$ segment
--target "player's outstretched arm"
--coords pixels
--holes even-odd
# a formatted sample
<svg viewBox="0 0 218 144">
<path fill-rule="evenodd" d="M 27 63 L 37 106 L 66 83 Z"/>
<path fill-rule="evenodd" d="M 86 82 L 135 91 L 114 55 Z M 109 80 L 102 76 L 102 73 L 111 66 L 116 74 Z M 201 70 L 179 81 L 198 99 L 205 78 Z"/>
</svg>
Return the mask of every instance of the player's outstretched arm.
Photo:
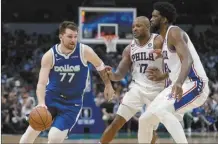
<svg viewBox="0 0 218 144">
<path fill-rule="evenodd" d="M 41 67 L 40 69 L 38 82 L 36 92 L 38 100 L 38 105 L 45 105 L 45 91 L 48 80 L 49 74 L 52 67 L 52 53 L 50 50 L 46 52 L 42 58 L 41 63 Z"/>
<path fill-rule="evenodd" d="M 111 82 L 107 73 L 107 71 L 103 62 L 93 50 L 93 49 L 88 46 L 85 45 L 84 50 L 84 56 L 85 60 L 86 60 L 94 65 L 105 85 L 105 89 L 104 93 L 105 97 L 109 100 L 114 96 L 114 92 Z"/>
<path fill-rule="evenodd" d="M 175 28 L 171 28 L 173 29 L 169 32 L 169 37 L 168 39 L 170 44 L 174 46 L 179 57 L 181 62 L 181 69 L 180 73 L 176 82 L 177 83 L 182 85 L 187 77 L 193 63 L 193 61 L 192 57 L 188 48 L 187 41 L 187 37 L 180 28 L 176 27 Z"/>
<path fill-rule="evenodd" d="M 130 58 L 130 45 L 128 45 L 124 50 L 122 54 L 122 59 L 119 64 L 115 72 L 113 73 L 114 72 L 110 72 L 110 79 L 113 81 L 118 81 L 122 80 L 130 69 L 132 64 L 132 62 Z"/>
</svg>

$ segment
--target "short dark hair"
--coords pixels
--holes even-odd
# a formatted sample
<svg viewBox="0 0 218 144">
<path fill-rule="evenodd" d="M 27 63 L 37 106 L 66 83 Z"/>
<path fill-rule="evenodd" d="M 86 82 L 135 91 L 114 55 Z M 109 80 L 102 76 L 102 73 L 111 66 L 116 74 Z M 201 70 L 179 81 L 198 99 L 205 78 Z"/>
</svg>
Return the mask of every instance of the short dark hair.
<svg viewBox="0 0 218 144">
<path fill-rule="evenodd" d="M 166 17 L 169 23 L 174 23 L 176 20 L 177 15 L 176 8 L 171 3 L 167 2 L 156 2 L 153 6 L 154 9 L 160 12 L 160 15 Z"/>
<path fill-rule="evenodd" d="M 75 23 L 71 21 L 63 21 L 59 26 L 59 34 L 63 34 L 67 28 L 73 30 L 74 31 L 78 31 L 78 27 L 77 27 L 76 23 Z"/>
</svg>

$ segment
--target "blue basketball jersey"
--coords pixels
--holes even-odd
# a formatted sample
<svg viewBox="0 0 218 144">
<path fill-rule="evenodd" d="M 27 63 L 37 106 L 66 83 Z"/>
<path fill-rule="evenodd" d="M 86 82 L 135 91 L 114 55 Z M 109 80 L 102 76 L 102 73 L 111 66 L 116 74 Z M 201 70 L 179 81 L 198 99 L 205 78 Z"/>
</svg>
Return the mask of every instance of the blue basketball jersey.
<svg viewBox="0 0 218 144">
<path fill-rule="evenodd" d="M 45 91 L 49 91 L 55 94 L 68 100 L 70 101 L 68 102 L 82 103 L 82 99 L 84 91 L 85 90 L 87 81 L 89 74 L 88 66 L 87 65 L 83 58 L 83 49 L 82 51 L 83 44 L 77 43 L 76 47 L 73 52 L 67 55 L 62 54 L 58 49 L 58 44 L 54 45 L 51 49 L 51 50 L 53 54 L 53 66 L 50 72 L 49 76 L 49 80 Z"/>
</svg>

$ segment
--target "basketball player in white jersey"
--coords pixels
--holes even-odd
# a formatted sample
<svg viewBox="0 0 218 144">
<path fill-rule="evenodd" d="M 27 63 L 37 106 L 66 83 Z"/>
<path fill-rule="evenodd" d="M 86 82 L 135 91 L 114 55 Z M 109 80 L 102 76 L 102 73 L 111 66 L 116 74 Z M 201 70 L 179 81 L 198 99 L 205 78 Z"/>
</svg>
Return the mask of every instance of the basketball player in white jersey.
<svg viewBox="0 0 218 144">
<path fill-rule="evenodd" d="M 208 79 L 199 57 L 189 37 L 186 32 L 185 32 L 177 26 L 173 26 L 172 24 L 175 20 L 176 16 L 176 10 L 173 5 L 167 2 L 158 2 L 154 4 L 154 9 L 152 13 L 151 24 L 152 27 L 157 28 L 164 39 L 164 43 L 162 49 L 162 55 L 164 63 L 164 68 L 165 74 L 162 75 L 158 70 L 150 69 L 149 77 L 153 80 L 161 80 L 164 78 L 169 78 L 170 82 L 167 88 L 164 89 L 154 100 L 149 106 L 144 114 L 143 113 L 139 119 L 138 143 L 150 143 L 152 139 L 153 126 L 159 123 L 159 122 L 163 123 L 168 131 L 172 136 L 176 143 L 188 143 L 182 126 L 179 121 L 174 115 L 179 114 L 183 115 L 184 113 L 202 105 L 206 100 L 209 94 Z"/>
<path fill-rule="evenodd" d="M 149 18 L 142 16 L 136 18 L 133 24 L 132 29 L 133 34 L 135 38 L 128 46 L 124 49 L 122 59 L 119 64 L 119 65 L 114 73 L 109 70 L 109 76 L 112 81 L 119 81 L 124 78 L 128 71 L 131 70 L 132 77 L 132 81 L 129 87 L 129 91 L 125 95 L 118 109 L 116 117 L 113 121 L 107 128 L 103 134 L 101 138 L 100 143 L 107 143 L 111 142 L 115 135 L 129 119 L 133 117 L 137 112 L 141 110 L 144 104 L 148 106 L 155 97 L 163 90 L 164 86 L 164 82 L 158 82 L 149 80 L 146 75 L 146 70 L 149 66 L 158 68 L 161 72 L 162 68 L 162 59 L 156 59 L 156 54 L 152 53 L 155 49 L 160 49 L 162 46 L 163 40 L 161 36 L 156 34 L 150 33 L 150 23 Z M 155 137 L 154 139 L 153 143 L 155 141 Z"/>
</svg>

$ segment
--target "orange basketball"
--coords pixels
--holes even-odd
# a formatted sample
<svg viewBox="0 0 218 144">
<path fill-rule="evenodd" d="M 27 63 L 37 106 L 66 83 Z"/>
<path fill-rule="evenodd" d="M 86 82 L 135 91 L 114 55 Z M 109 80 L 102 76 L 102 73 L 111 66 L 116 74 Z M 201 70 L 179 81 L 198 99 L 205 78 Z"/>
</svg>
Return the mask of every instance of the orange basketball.
<svg viewBox="0 0 218 144">
<path fill-rule="evenodd" d="M 31 112 L 29 116 L 29 123 L 32 128 L 37 131 L 43 131 L 49 128 L 50 128 L 50 127 L 52 123 L 52 118 L 51 113 L 44 107 L 39 107 L 41 106 L 34 108 Z"/>
</svg>

